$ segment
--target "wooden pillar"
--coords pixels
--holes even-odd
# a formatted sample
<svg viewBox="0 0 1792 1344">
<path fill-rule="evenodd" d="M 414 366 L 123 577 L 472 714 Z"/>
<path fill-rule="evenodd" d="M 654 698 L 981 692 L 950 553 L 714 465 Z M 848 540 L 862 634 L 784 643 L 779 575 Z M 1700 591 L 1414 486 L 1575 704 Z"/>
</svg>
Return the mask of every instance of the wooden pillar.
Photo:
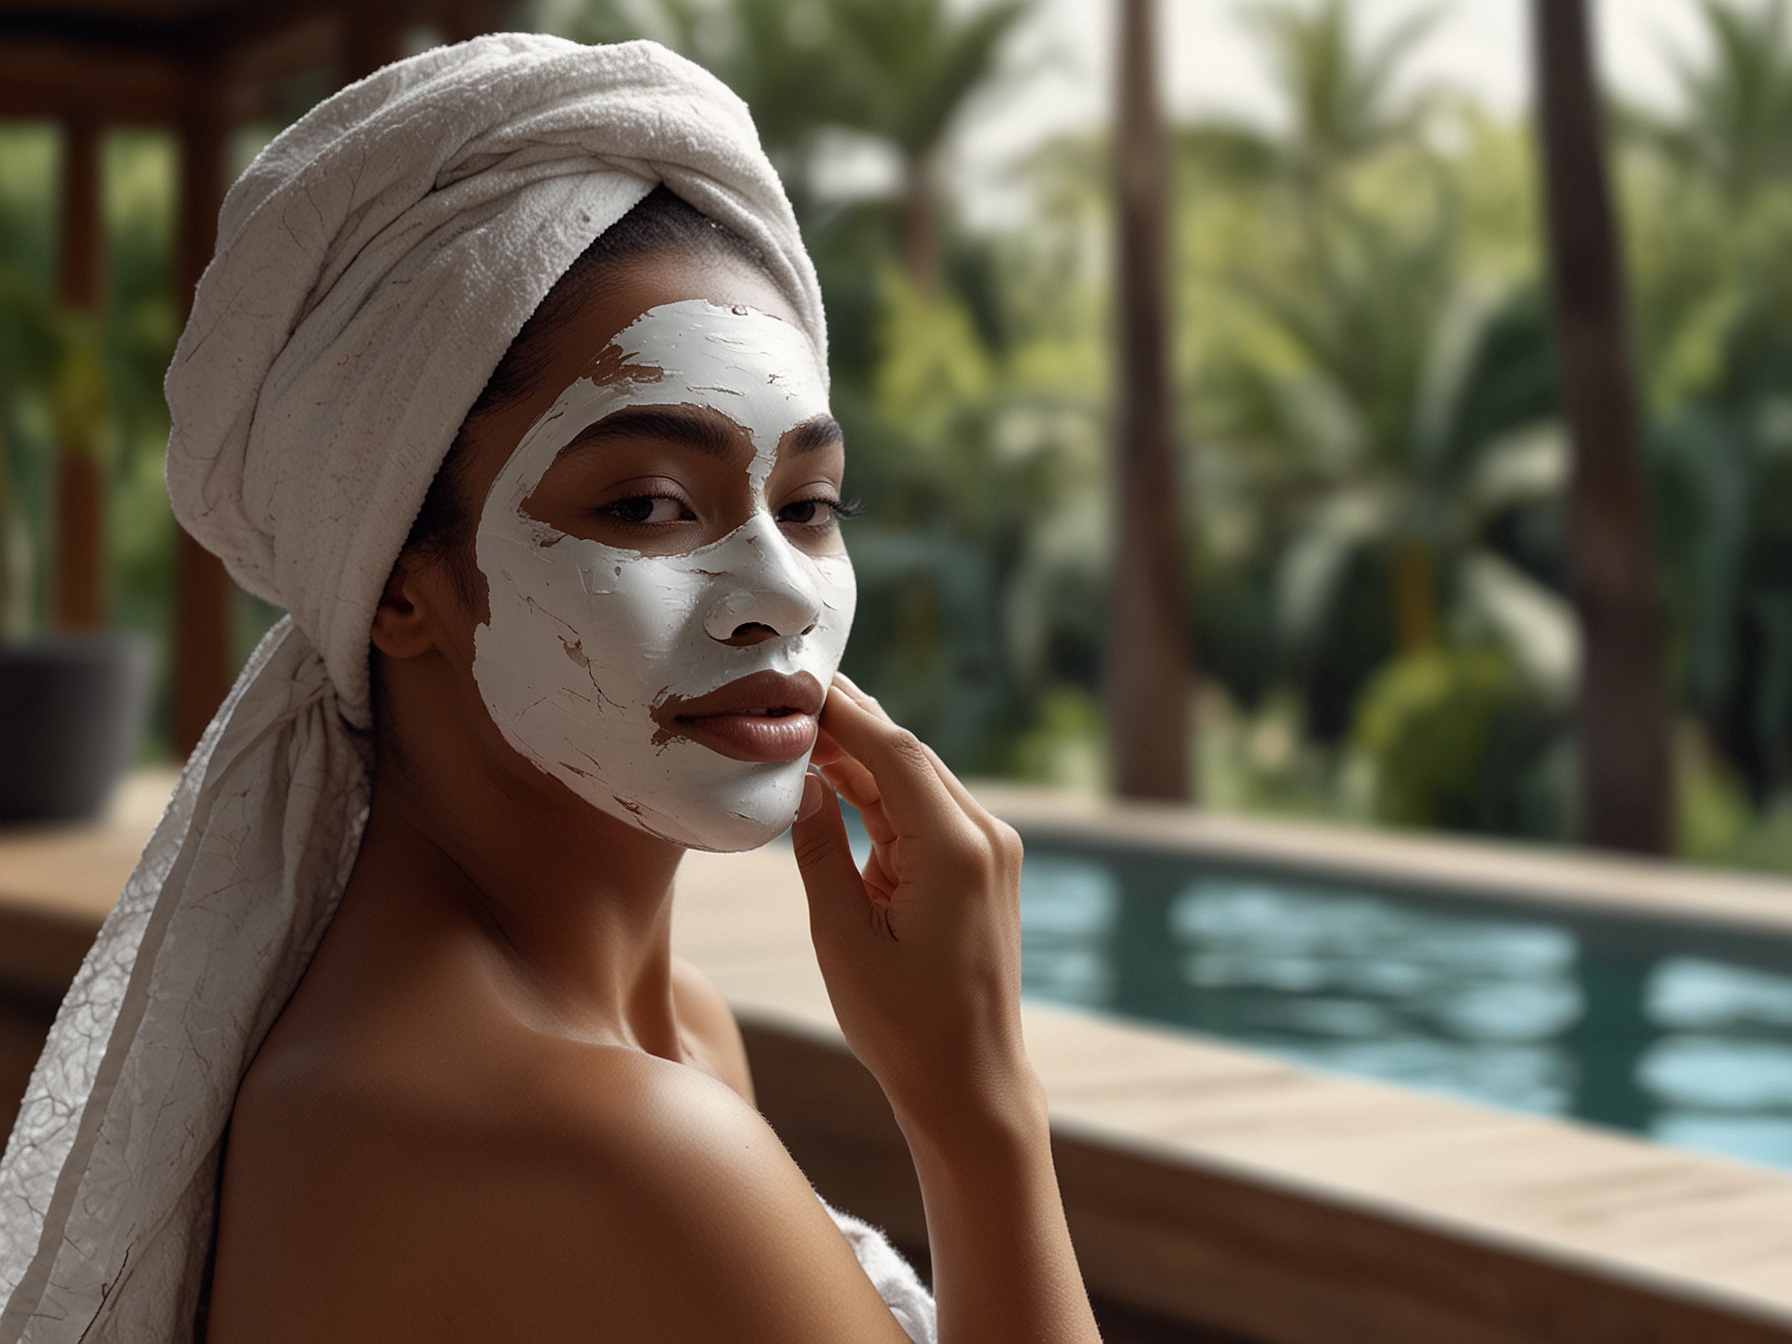
<svg viewBox="0 0 1792 1344">
<path fill-rule="evenodd" d="M 1540 131 L 1558 364 L 1573 453 L 1569 505 L 1569 573 L 1582 634 L 1583 654 L 1576 713 L 1578 768 L 1577 837 L 1586 844 L 1652 854 L 1668 854 L 1674 847 L 1672 765 L 1663 661 L 1663 619 L 1653 547 L 1620 250 L 1595 83 L 1586 0 L 1533 0 Z"/>
<path fill-rule="evenodd" d="M 84 111 L 64 117 L 56 298 L 65 327 L 54 395 L 57 429 L 55 560 L 52 613 L 55 625 L 67 629 L 95 628 L 104 622 L 104 481 L 96 439 L 104 401 L 103 364 L 99 328 L 102 305 L 103 222 L 101 216 L 100 127 L 96 118 Z"/>
<path fill-rule="evenodd" d="M 452 43 L 463 41 L 494 31 L 497 6 L 486 0 L 447 0 L 441 11 L 441 24 L 448 41 Z"/>
<path fill-rule="evenodd" d="M 1118 249 L 1116 407 L 1113 453 L 1114 561 L 1107 639 L 1105 692 L 1113 783 L 1120 797 L 1176 800 L 1189 797 L 1189 706 L 1193 669 L 1186 619 L 1169 321 L 1168 146 L 1157 88 L 1154 0 L 1121 0 L 1115 163 Z"/>
<path fill-rule="evenodd" d="M 408 16 L 399 6 L 387 0 L 371 3 L 364 2 L 346 5 L 342 12 L 346 74 L 349 83 L 360 79 L 402 57 L 404 32 Z"/>
<path fill-rule="evenodd" d="M 192 751 L 228 691 L 234 674 L 230 620 L 232 585 L 221 562 L 181 529 L 177 534 L 175 621 L 172 676 L 174 744 L 181 754 Z M 176 279 L 181 316 L 190 311 L 195 288 L 214 251 L 218 215 L 224 192 L 225 123 L 222 90 L 215 71 L 207 65 L 190 73 L 188 102 L 180 125 L 180 179 Z"/>
</svg>

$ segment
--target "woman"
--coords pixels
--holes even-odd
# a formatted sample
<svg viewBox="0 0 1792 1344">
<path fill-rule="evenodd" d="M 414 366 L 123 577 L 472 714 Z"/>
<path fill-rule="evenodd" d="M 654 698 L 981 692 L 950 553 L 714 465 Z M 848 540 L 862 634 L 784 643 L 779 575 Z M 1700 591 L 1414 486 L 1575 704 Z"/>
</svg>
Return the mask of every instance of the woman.
<svg viewBox="0 0 1792 1344">
<path fill-rule="evenodd" d="M 182 519 L 248 586 L 292 610 L 244 670 L 59 1017 L 0 1173 L 0 1340 L 181 1338 L 199 1312 L 210 1340 L 594 1339 L 895 1340 L 930 1335 L 928 1303 L 848 1222 L 871 1278 L 756 1111 L 738 1032 L 720 995 L 669 954 L 670 883 L 683 848 L 747 849 L 794 825 L 818 955 L 844 1033 L 890 1096 L 922 1179 L 944 1341 L 1094 1340 L 1052 1175 L 1042 1093 L 1019 1041 L 1015 841 L 914 738 L 833 673 L 851 616 L 851 577 L 837 531 L 843 452 L 826 404 L 825 330 L 795 223 L 737 101 L 695 68 L 645 44 L 603 50 L 510 35 L 425 54 L 337 95 L 275 142 L 233 191 L 171 378 L 170 490 Z M 811 760 L 864 814 L 876 848 L 862 877 Z"/>
</svg>

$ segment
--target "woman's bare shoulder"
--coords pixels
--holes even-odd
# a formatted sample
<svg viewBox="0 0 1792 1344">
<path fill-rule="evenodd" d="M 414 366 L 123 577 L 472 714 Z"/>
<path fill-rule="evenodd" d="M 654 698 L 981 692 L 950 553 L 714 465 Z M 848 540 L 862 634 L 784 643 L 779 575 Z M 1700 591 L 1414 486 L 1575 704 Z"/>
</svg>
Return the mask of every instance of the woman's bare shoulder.
<svg viewBox="0 0 1792 1344">
<path fill-rule="evenodd" d="M 249 1339 L 514 1340 L 890 1340 L 904 1338 L 775 1135 L 732 1089 L 698 1070 L 613 1047 L 587 1047 L 570 1066 L 474 1111 L 432 1114 L 401 1095 L 340 1099 L 328 1144 L 313 1144 L 260 1189 L 227 1189 L 212 1326 L 213 1344 Z M 264 1210 L 259 1247 L 230 1224 L 249 1200 Z M 274 1207 L 281 1227 L 265 1226 Z"/>
<path fill-rule="evenodd" d="M 680 1026 L 687 1043 L 698 1055 L 702 1064 L 751 1104 L 754 1099 L 749 1063 L 741 1031 L 731 1008 L 722 994 L 702 972 L 682 958 L 674 957 L 672 961 L 672 979 Z"/>
<path fill-rule="evenodd" d="M 291 1038 L 256 1066 L 239 1102 L 225 1184 L 212 1318 L 212 1344 L 251 1339 L 633 1339 L 900 1340 L 904 1339 L 776 1136 L 732 1086 L 699 1069 L 644 1054 L 486 1022 L 476 1013 L 402 1042 L 357 1039 L 331 1048 Z"/>
</svg>

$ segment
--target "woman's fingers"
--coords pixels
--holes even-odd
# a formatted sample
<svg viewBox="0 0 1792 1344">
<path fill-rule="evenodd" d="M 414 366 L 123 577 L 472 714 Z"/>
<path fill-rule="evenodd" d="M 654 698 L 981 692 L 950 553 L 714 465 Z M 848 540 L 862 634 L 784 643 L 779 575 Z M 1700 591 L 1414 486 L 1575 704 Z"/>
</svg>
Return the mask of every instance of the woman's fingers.
<svg viewBox="0 0 1792 1344">
<path fill-rule="evenodd" d="M 943 761 L 931 746 L 922 742 L 922 748 L 946 789 L 965 811 L 974 818 L 985 815 L 983 807 Z"/>
<path fill-rule="evenodd" d="M 946 789 L 972 817 L 984 816 L 984 810 L 971 793 L 945 764 L 934 749 L 922 742 L 921 749 L 925 753 Z M 850 698 L 875 717 L 892 726 L 896 726 L 877 700 L 866 693 L 842 673 L 835 673 L 836 684 L 846 690 Z"/>
<path fill-rule="evenodd" d="M 876 787 L 884 814 L 898 834 L 918 834 L 956 801 L 946 787 L 925 748 L 913 734 L 865 708 L 852 694 L 838 694 L 839 687 L 828 698 L 821 716 L 822 727 L 840 747 L 867 769 Z"/>
<path fill-rule="evenodd" d="M 883 708 L 880 702 L 866 692 L 843 673 L 835 672 L 835 683 L 846 692 L 848 696 L 874 717 L 894 726 L 894 721 Z"/>
<path fill-rule="evenodd" d="M 810 905 L 812 922 L 819 927 L 834 926 L 844 919 L 861 918 L 867 888 L 852 855 L 839 804 L 831 789 L 812 777 L 806 781 L 802 813 L 791 829 L 793 848 Z M 813 788 L 820 796 L 810 794 Z"/>
<path fill-rule="evenodd" d="M 838 751 L 827 759 L 819 761 L 811 759 L 853 806 L 862 810 L 876 803 L 879 795 L 875 780 L 870 771 L 862 764 L 843 751 Z M 823 733 L 819 740 L 828 741 L 827 735 Z"/>
</svg>

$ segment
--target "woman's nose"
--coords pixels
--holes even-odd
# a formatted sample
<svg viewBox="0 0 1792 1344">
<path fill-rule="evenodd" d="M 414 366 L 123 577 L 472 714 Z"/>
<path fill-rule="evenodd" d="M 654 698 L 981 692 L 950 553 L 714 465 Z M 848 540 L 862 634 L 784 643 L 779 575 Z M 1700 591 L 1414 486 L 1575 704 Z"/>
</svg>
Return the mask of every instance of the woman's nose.
<svg viewBox="0 0 1792 1344">
<path fill-rule="evenodd" d="M 801 554 L 784 538 L 769 515 L 761 514 L 743 527 L 732 542 L 710 558 L 720 571 L 719 592 L 705 619 L 705 630 L 716 641 L 738 647 L 751 646 L 769 639 L 799 636 L 812 630 L 821 614 L 820 596 Z"/>
</svg>

